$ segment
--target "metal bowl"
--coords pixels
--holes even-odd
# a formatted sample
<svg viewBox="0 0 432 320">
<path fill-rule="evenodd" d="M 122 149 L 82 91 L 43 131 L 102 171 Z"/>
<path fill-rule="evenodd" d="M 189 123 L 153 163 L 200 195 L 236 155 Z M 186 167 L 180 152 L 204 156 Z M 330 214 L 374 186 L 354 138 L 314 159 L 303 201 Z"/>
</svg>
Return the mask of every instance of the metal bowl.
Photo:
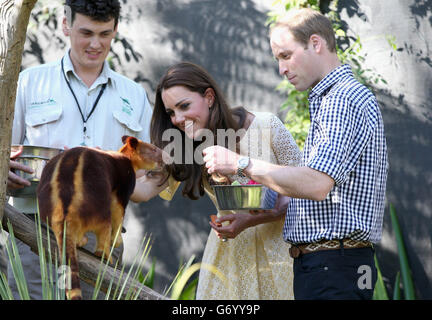
<svg viewBox="0 0 432 320">
<path fill-rule="evenodd" d="M 48 161 L 53 157 L 62 152 L 63 150 L 61 149 L 44 147 L 40 146 L 24 145 L 11 145 L 11 151 L 14 152 L 22 148 L 22 153 L 16 158 L 13 160 L 31 168 L 35 172 L 32 174 L 19 170 L 11 170 L 16 174 L 22 178 L 30 181 L 31 186 L 18 189 L 8 190 L 8 195 L 15 197 L 34 197 L 36 194 L 36 189 L 40 179 L 43 169 Z"/>
<path fill-rule="evenodd" d="M 267 210 L 275 208 L 278 193 L 271 189 L 262 185 L 214 185 L 212 187 L 215 193 L 219 210 Z"/>
</svg>

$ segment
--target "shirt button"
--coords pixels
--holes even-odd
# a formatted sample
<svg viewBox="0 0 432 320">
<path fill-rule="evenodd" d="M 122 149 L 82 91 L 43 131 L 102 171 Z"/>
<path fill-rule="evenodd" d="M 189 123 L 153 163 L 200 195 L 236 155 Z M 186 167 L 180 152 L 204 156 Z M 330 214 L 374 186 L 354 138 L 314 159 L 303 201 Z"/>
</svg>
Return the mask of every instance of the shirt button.
<svg viewBox="0 0 432 320">
<path fill-rule="evenodd" d="M 325 269 L 323 270 L 328 271 L 328 267 L 327 266 L 323 268 Z"/>
</svg>

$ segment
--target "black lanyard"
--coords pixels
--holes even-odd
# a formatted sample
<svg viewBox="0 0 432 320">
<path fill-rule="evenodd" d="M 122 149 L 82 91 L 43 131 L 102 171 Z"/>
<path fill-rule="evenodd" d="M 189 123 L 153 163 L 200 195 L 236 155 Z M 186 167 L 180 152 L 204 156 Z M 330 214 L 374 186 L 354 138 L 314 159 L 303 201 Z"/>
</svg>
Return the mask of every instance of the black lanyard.
<svg viewBox="0 0 432 320">
<path fill-rule="evenodd" d="M 103 84 L 98 96 L 87 118 L 84 117 L 83 113 L 76 96 L 69 82 L 66 77 L 64 70 L 64 63 L 63 65 L 64 56 L 61 61 L 61 66 L 63 75 L 66 82 L 76 102 L 78 108 L 81 115 L 84 127 L 83 128 L 83 132 L 85 135 L 86 129 L 86 123 L 95 110 L 98 103 L 102 95 L 103 94 L 107 84 L 105 83 Z"/>
</svg>

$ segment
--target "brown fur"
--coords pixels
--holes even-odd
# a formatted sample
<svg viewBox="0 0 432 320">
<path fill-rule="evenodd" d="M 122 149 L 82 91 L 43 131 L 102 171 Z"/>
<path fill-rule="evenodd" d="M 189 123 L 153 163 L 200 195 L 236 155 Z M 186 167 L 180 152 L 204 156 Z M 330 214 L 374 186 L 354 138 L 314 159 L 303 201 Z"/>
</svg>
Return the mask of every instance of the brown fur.
<svg viewBox="0 0 432 320">
<path fill-rule="evenodd" d="M 90 231 L 95 233 L 97 240 L 95 255 L 107 259 L 115 237 L 118 231 L 115 247 L 122 245 L 121 230 L 126 206 L 134 189 L 136 180 L 135 173 L 138 169 L 154 169 L 162 165 L 162 151 L 153 145 L 145 143 L 133 137 L 124 136 L 122 140 L 125 145 L 118 151 L 104 151 L 92 148 L 78 147 L 70 149 L 58 155 L 49 161 L 43 171 L 37 191 L 39 210 L 42 221 L 46 221 L 55 234 L 61 258 L 62 254 L 64 224 L 66 223 L 65 252 L 66 262 L 70 264 L 72 281 L 70 290 L 66 291 L 68 299 L 82 299 L 79 281 L 79 274 L 76 247 L 85 245 L 87 241 L 85 233 Z"/>
</svg>

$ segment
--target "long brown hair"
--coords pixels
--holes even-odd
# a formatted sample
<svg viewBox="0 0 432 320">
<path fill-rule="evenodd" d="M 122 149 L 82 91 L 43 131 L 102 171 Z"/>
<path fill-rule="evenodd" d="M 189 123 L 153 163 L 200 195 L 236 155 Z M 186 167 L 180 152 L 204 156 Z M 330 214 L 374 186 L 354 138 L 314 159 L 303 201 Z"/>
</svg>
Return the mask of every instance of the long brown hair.
<svg viewBox="0 0 432 320">
<path fill-rule="evenodd" d="M 246 111 L 242 106 L 231 110 L 222 92 L 214 80 L 205 69 L 195 64 L 188 62 L 181 62 L 170 67 L 163 76 L 158 85 L 156 92 L 155 104 L 151 124 L 151 142 L 162 149 L 170 143 L 170 141 L 163 141 L 162 136 L 165 131 L 169 129 L 176 130 L 180 132 L 182 139 L 182 145 L 185 146 L 185 139 L 188 139 L 184 132 L 173 125 L 169 116 L 165 110 L 165 106 L 162 99 L 162 90 L 176 86 L 182 86 L 193 92 L 197 92 L 203 96 L 208 88 L 213 89 L 215 94 L 214 103 L 210 111 L 207 127 L 213 134 L 215 140 L 212 144 L 216 144 L 216 137 L 217 129 L 232 129 L 236 131 L 243 127 L 246 119 Z M 166 166 L 168 171 L 177 181 L 184 181 L 183 195 L 195 200 L 204 195 L 204 189 L 202 181 L 204 166 L 196 163 L 194 158 L 193 164 L 186 164 L 185 157 L 185 152 L 183 152 L 183 162 L 180 164 L 175 163 Z M 193 152 L 202 143 L 193 141 Z M 236 116 L 241 120 L 236 120 L 234 116 Z"/>
</svg>

